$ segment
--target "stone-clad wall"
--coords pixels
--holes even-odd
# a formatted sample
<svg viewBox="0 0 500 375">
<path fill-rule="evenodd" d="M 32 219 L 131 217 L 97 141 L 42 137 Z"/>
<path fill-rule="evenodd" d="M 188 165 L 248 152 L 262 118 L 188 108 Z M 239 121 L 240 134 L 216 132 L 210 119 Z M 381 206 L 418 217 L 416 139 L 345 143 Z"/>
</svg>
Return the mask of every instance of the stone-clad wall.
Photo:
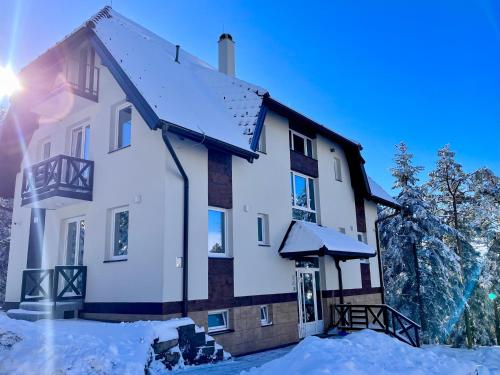
<svg viewBox="0 0 500 375">
<path fill-rule="evenodd" d="M 234 355 L 238 355 L 289 344 L 295 343 L 299 340 L 298 335 L 298 313 L 296 300 L 291 302 L 270 304 L 270 316 L 272 324 L 265 326 L 261 326 L 260 317 L 260 305 L 237 307 L 230 310 L 230 332 L 222 333 L 208 333 L 227 351 Z M 193 312 L 190 316 L 196 323 L 207 328 L 207 312 Z"/>
</svg>

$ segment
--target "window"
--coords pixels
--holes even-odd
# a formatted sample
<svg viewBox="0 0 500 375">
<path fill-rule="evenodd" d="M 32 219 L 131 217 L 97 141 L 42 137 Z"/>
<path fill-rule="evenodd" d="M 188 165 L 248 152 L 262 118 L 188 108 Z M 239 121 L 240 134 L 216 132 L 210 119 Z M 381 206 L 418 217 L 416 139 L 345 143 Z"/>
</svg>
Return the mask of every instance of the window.
<svg viewBox="0 0 500 375">
<path fill-rule="evenodd" d="M 359 241 L 363 243 L 367 244 L 367 240 L 366 233 L 358 232 L 357 237 L 358 241 Z"/>
<path fill-rule="evenodd" d="M 261 245 L 269 245 L 269 238 L 268 219 L 268 215 L 264 214 L 258 214 L 257 217 L 257 232 L 258 244 Z"/>
<path fill-rule="evenodd" d="M 265 126 L 262 126 L 261 132 L 260 134 L 259 141 L 257 147 L 257 151 L 264 153 L 266 152 L 266 130 Z"/>
<path fill-rule="evenodd" d="M 305 221 L 316 222 L 315 192 L 314 179 L 291 171 L 291 189 L 292 211 L 292 215 L 293 219 Z"/>
<path fill-rule="evenodd" d="M 226 256 L 227 254 L 226 228 L 227 228 L 226 212 L 223 210 L 214 208 L 208 209 L 208 249 L 209 255 L 216 256 Z"/>
<path fill-rule="evenodd" d="M 228 312 L 228 310 L 219 310 L 221 311 L 216 311 L 208 312 L 208 331 L 211 332 L 221 331 L 229 329 Z"/>
<path fill-rule="evenodd" d="M 129 218 L 129 212 L 128 207 L 117 208 L 111 211 L 111 256 L 115 259 L 119 259 L 126 258 L 128 254 L 128 240 Z"/>
<path fill-rule="evenodd" d="M 76 127 L 72 130 L 71 137 L 71 156 L 78 158 L 85 159 L 89 160 L 89 151 L 90 125 L 80 126 Z"/>
<path fill-rule="evenodd" d="M 312 158 L 313 156 L 312 144 L 312 140 L 309 138 L 294 131 L 289 130 L 289 139 L 290 149 L 307 156 Z"/>
<path fill-rule="evenodd" d="M 334 166 L 335 178 L 336 180 L 341 182 L 342 181 L 342 177 L 341 162 L 340 158 L 335 157 L 334 160 Z"/>
<path fill-rule="evenodd" d="M 339 227 L 339 232 L 343 234 L 346 234 L 346 228 L 342 227 Z"/>
<path fill-rule="evenodd" d="M 119 108 L 116 115 L 116 124 L 114 133 L 115 141 L 113 147 L 115 150 L 127 147 L 131 145 L 131 140 L 132 122 L 131 124 L 132 116 L 132 108 L 129 104 L 127 106 Z"/>
<path fill-rule="evenodd" d="M 51 152 L 51 143 L 49 140 L 45 140 L 41 142 L 40 149 L 40 161 L 46 160 L 50 158 Z"/>
<path fill-rule="evenodd" d="M 272 324 L 270 317 L 270 310 L 268 305 L 262 305 L 264 306 L 260 306 L 260 318 L 261 326 L 264 326 Z"/>
</svg>

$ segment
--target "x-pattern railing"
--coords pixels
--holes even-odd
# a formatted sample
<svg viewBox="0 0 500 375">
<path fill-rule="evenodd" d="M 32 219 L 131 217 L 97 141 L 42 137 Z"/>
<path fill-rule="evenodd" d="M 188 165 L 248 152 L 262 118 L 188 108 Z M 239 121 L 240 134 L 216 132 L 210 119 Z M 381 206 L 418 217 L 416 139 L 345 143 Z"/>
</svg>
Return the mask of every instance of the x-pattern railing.
<svg viewBox="0 0 500 375">
<path fill-rule="evenodd" d="M 333 326 L 337 328 L 350 330 L 369 329 L 386 333 L 408 344 L 416 347 L 420 347 L 420 336 L 419 331 L 421 327 L 416 323 L 389 306 L 384 304 L 376 305 L 362 305 L 338 304 L 332 306 L 332 318 Z"/>
<path fill-rule="evenodd" d="M 53 195 L 58 195 L 71 196 L 72 191 L 75 195 L 75 198 L 90 200 L 92 199 L 93 180 L 93 161 L 64 155 L 58 155 L 31 166 L 24 170 L 21 196 L 23 205 L 38 199 L 44 199 Z"/>
<path fill-rule="evenodd" d="M 21 301 L 37 301 L 44 300 L 51 301 L 55 303 L 70 300 L 84 300 L 86 293 L 86 286 L 87 266 L 73 266 L 69 265 L 65 266 L 55 266 L 54 269 L 34 269 L 24 270 L 22 284 Z"/>
</svg>

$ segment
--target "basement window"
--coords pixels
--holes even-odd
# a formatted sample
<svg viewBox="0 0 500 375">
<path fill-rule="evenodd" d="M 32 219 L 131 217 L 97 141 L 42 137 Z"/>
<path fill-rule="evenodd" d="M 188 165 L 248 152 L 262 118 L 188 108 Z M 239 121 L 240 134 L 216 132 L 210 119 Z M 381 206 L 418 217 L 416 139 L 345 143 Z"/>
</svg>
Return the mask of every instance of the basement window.
<svg viewBox="0 0 500 375">
<path fill-rule="evenodd" d="M 227 330 L 229 329 L 229 317 L 228 310 L 220 310 L 208 312 L 208 332 L 215 332 Z"/>
<path fill-rule="evenodd" d="M 272 324 L 272 323 L 270 315 L 270 310 L 269 305 L 264 305 L 260 306 L 260 318 L 261 326 L 266 326 Z"/>
</svg>

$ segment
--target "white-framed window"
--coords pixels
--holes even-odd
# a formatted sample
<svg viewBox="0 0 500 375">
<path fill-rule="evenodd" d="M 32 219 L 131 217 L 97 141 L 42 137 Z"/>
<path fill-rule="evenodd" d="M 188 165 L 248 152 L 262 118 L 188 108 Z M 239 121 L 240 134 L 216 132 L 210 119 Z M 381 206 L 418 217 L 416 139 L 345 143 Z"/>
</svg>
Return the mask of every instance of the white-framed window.
<svg viewBox="0 0 500 375">
<path fill-rule="evenodd" d="M 117 107 L 114 117 L 113 132 L 112 131 L 113 136 L 112 151 L 127 147 L 131 145 L 132 121 L 132 106 L 128 103 L 122 105 Z"/>
<path fill-rule="evenodd" d="M 313 144 L 312 139 L 292 130 L 289 130 L 289 141 L 290 149 L 307 156 L 313 158 Z"/>
<path fill-rule="evenodd" d="M 340 158 L 336 157 L 334 157 L 334 167 L 335 177 L 336 181 L 338 181 L 342 182 L 342 166 Z"/>
<path fill-rule="evenodd" d="M 362 242 L 363 243 L 367 244 L 367 238 L 366 233 L 362 232 L 358 232 L 357 237 L 358 241 Z"/>
<path fill-rule="evenodd" d="M 129 210 L 128 206 L 116 208 L 111 210 L 111 217 L 110 240 L 110 254 L 112 259 L 126 259 L 128 255 L 129 221 Z"/>
<path fill-rule="evenodd" d="M 266 153 L 266 127 L 264 126 L 263 125 L 261 131 L 260 135 L 259 140 L 256 151 L 263 153 Z"/>
<path fill-rule="evenodd" d="M 270 310 L 269 305 L 264 305 L 260 306 L 260 318 L 261 326 L 264 326 L 272 324 L 271 318 L 270 315 Z"/>
<path fill-rule="evenodd" d="M 81 125 L 74 127 L 71 131 L 71 136 L 70 155 L 74 157 L 89 160 L 90 134 L 90 125 Z"/>
<path fill-rule="evenodd" d="M 42 161 L 49 159 L 51 155 L 51 143 L 50 139 L 45 139 L 40 142 L 39 155 L 40 155 L 39 160 Z"/>
<path fill-rule="evenodd" d="M 344 227 L 339 227 L 338 229 L 340 233 L 345 234 L 346 234 L 346 228 Z"/>
<path fill-rule="evenodd" d="M 292 212 L 292 219 L 313 222 L 317 221 L 316 205 L 315 200 L 315 182 L 313 178 L 295 172 L 291 172 L 291 190 Z"/>
<path fill-rule="evenodd" d="M 227 235 L 227 230 L 228 226 L 227 219 L 227 211 L 223 209 L 212 207 L 208 208 L 208 252 L 210 256 L 228 256 Z"/>
<path fill-rule="evenodd" d="M 208 332 L 214 332 L 228 330 L 229 328 L 229 310 L 218 310 L 216 311 L 208 311 Z"/>
<path fill-rule="evenodd" d="M 269 245 L 269 222 L 268 215 L 259 213 L 257 216 L 257 234 L 258 244 L 261 245 Z"/>
</svg>

